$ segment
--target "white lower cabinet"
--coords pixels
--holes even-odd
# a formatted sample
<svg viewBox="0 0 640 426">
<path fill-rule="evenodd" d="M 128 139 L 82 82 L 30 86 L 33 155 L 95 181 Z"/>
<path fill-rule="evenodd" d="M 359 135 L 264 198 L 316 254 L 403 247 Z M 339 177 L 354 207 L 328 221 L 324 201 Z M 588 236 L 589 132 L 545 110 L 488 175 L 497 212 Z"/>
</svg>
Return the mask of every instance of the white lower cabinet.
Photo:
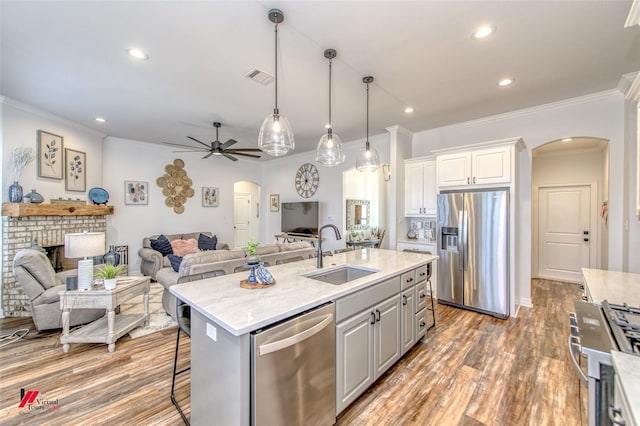
<svg viewBox="0 0 640 426">
<path fill-rule="evenodd" d="M 337 355 L 336 359 L 337 389 L 337 403 L 336 410 L 338 414 L 358 397 L 381 375 L 400 358 L 401 351 L 400 344 L 400 301 L 397 294 L 371 308 L 340 323 L 336 327 L 336 345 Z"/>
<path fill-rule="evenodd" d="M 415 314 L 414 303 L 415 305 L 415 289 L 412 287 L 402 292 L 401 298 L 402 318 L 402 354 L 406 353 L 416 342 L 416 331 L 414 318 Z"/>
</svg>

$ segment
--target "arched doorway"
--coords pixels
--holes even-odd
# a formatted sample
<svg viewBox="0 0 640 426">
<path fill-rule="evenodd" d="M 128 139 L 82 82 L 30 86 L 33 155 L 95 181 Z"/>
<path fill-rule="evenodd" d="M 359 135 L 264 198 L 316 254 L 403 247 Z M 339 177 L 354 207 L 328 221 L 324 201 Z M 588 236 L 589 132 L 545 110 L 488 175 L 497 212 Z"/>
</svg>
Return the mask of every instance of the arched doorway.
<svg viewBox="0 0 640 426">
<path fill-rule="evenodd" d="M 609 144 L 607 140 L 589 137 L 576 137 L 552 141 L 533 150 L 532 155 L 532 277 L 571 282 L 582 282 L 581 268 L 606 268 L 608 263 L 607 253 L 608 239 L 606 216 L 606 203 L 608 199 L 609 159 Z"/>
<path fill-rule="evenodd" d="M 234 182 L 234 239 L 233 244 L 234 248 L 241 248 L 253 237 L 256 241 L 260 241 L 261 229 L 261 216 L 260 211 L 261 189 L 260 185 L 247 181 Z"/>
</svg>

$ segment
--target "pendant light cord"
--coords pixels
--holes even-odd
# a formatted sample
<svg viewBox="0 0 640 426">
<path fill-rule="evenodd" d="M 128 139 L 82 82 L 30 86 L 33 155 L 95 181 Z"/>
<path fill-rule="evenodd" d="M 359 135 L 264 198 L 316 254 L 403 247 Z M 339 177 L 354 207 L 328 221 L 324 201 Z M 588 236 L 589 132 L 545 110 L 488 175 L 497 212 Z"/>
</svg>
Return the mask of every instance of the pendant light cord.
<svg viewBox="0 0 640 426">
<path fill-rule="evenodd" d="M 370 147 L 369 138 L 368 140 L 369 134 L 369 83 L 366 83 L 366 89 L 367 93 L 366 100 L 366 150 L 369 151 Z"/>
<path fill-rule="evenodd" d="M 275 105 L 274 114 L 278 114 L 279 116 L 278 103 L 278 25 L 276 22 L 275 27 Z"/>
<path fill-rule="evenodd" d="M 332 130 L 331 106 L 332 88 L 332 59 L 330 59 L 329 62 L 329 132 L 333 131 Z"/>
</svg>

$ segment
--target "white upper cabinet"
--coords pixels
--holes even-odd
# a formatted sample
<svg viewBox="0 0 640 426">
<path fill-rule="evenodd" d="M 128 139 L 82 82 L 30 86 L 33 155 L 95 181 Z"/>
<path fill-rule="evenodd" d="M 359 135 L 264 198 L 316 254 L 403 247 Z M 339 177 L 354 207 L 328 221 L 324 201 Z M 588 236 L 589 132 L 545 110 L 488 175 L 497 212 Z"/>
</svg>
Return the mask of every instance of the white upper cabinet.
<svg viewBox="0 0 640 426">
<path fill-rule="evenodd" d="M 437 209 L 436 163 L 434 159 L 425 161 L 413 161 L 405 163 L 405 216 L 435 216 Z"/>
<path fill-rule="evenodd" d="M 494 148 L 444 154 L 437 157 L 438 183 L 438 187 L 454 187 L 473 185 L 482 185 L 504 183 L 508 183 L 512 180 L 511 171 L 511 165 L 513 153 L 513 146 L 502 146 Z"/>
</svg>

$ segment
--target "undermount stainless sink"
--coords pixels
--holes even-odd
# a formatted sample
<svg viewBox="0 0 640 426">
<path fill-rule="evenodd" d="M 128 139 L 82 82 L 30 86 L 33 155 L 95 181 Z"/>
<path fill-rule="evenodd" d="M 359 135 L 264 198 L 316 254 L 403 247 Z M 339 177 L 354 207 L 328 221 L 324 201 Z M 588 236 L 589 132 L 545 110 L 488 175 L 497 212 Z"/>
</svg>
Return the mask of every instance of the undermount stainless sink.
<svg viewBox="0 0 640 426">
<path fill-rule="evenodd" d="M 305 277 L 310 278 L 332 284 L 338 285 L 346 283 L 369 275 L 380 271 L 377 270 L 349 265 L 339 266 L 339 267 L 305 275 Z"/>
</svg>

